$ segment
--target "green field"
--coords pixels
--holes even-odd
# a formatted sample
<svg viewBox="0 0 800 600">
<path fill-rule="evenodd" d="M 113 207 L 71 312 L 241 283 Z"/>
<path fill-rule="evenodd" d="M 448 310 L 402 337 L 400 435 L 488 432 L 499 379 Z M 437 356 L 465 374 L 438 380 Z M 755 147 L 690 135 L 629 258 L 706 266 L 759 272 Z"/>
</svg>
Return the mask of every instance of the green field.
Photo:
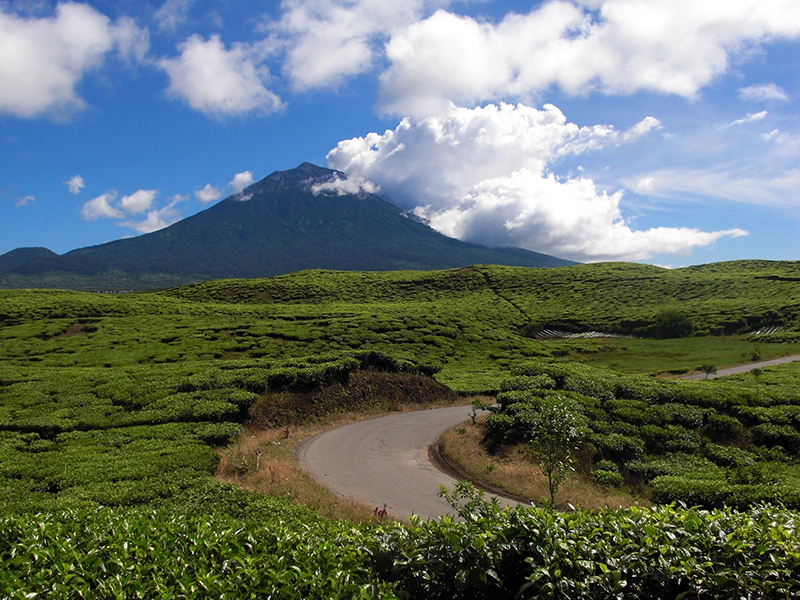
<svg viewBox="0 0 800 600">
<path fill-rule="evenodd" d="M 797 506 L 798 368 L 771 368 L 756 380 L 743 376 L 733 383 L 660 381 L 654 374 L 692 370 L 708 362 L 720 367 L 752 360 L 754 350 L 764 359 L 800 352 L 800 267 L 794 263 L 742 262 L 675 270 L 628 264 L 598 264 L 546 270 L 484 266 L 437 272 L 354 273 L 311 271 L 269 279 L 216 281 L 149 294 L 97 294 L 42 290 L 0 290 L 0 515 L 9 534 L 0 541 L 0 597 L 135 597 L 133 592 L 119 592 L 139 573 L 141 597 L 469 597 L 535 597 L 660 596 L 705 589 L 714 597 L 730 597 L 742 580 L 753 597 L 770 597 L 797 584 L 800 546 L 780 533 L 797 519 L 795 513 L 771 508 L 742 515 L 669 509 L 612 515 L 497 515 L 485 506 L 475 524 L 407 527 L 327 521 L 281 499 L 264 498 L 214 483 L 219 448 L 236 438 L 255 407 L 266 422 L 303 421 L 338 409 L 329 403 L 288 414 L 285 398 L 345 381 L 363 368 L 430 376 L 465 395 L 533 388 L 518 378 L 546 375 L 555 382 L 535 389 L 575 395 L 591 423 L 598 460 L 612 460 L 611 443 L 643 444 L 637 457 L 618 456 L 617 468 L 626 474 L 639 468 L 642 491 L 662 503 L 681 499 L 713 507 L 731 503 L 743 508 L 766 499 Z M 591 526 L 618 538 L 606 545 L 607 565 L 581 564 L 600 547 L 589 541 L 573 556 L 558 556 L 564 585 L 548 580 L 551 565 L 525 541 L 527 528 L 560 527 L 572 532 Z M 655 539 L 673 526 L 682 531 L 688 550 L 660 563 L 652 556 L 626 554 L 622 538 L 634 541 L 645 521 Z M 543 329 L 577 332 L 597 331 L 631 337 L 584 340 L 539 338 Z M 689 337 L 665 339 L 664 314 L 677 314 L 692 328 Z M 162 548 L 156 529 L 183 540 L 180 553 L 149 552 L 149 544 Z M 686 456 L 692 456 L 706 484 L 686 483 Z M 635 443 L 632 429 L 652 424 L 651 437 Z M 708 430 L 711 423 L 736 429 L 736 438 Z M 720 483 L 763 487 L 718 492 Z M 764 326 L 782 327 L 776 335 L 751 335 Z M 693 562 L 713 551 L 718 558 L 703 567 Z M 751 568 L 772 560 L 780 560 L 781 569 Z M 556 544 L 558 535 L 549 529 L 541 543 Z M 765 534 L 773 542 L 759 546 L 752 540 Z M 258 574 L 254 556 L 269 566 Z M 262 525 L 242 538 L 257 517 Z M 765 494 L 763 485 L 779 489 L 781 494 Z"/>
</svg>

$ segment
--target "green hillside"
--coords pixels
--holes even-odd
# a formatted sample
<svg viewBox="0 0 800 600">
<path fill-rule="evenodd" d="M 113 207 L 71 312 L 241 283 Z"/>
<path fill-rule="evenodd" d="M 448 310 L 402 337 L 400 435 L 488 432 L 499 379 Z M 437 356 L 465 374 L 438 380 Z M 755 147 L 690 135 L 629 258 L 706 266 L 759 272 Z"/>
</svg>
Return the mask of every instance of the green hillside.
<svg viewBox="0 0 800 600">
<path fill-rule="evenodd" d="M 797 263 L 738 262 L 675 270 L 628 264 L 580 265 L 549 270 L 488 266 L 439 271 L 373 272 L 308 271 L 266 279 L 212 281 L 157 293 L 107 294 L 44 290 L 0 290 L 0 526 L 0 597 L 133 597 L 249 597 L 511 598 L 516 597 L 676 597 L 683 592 L 768 598 L 797 595 L 800 548 L 793 532 L 798 514 L 778 508 L 710 512 L 670 507 L 647 510 L 504 515 L 465 496 L 478 517 L 461 524 L 403 526 L 328 521 L 283 499 L 266 498 L 214 482 L 219 447 L 231 443 L 256 413 L 264 424 L 298 423 L 339 409 L 328 395 L 311 392 L 344 385 L 357 373 L 375 370 L 437 380 L 464 394 L 504 392 L 533 406 L 528 395 L 564 394 L 574 400 L 592 424 L 585 460 L 610 462 L 647 499 L 662 502 L 683 499 L 713 507 L 732 497 L 741 508 L 766 499 L 797 508 L 800 368 L 766 368 L 760 378 L 675 383 L 653 378 L 655 372 L 694 370 L 714 350 L 716 366 L 742 361 L 756 346 L 763 359 L 800 352 L 800 270 Z M 669 309 L 691 322 L 691 337 L 662 340 L 661 316 Z M 634 335 L 628 338 L 556 339 L 536 336 L 542 328 Z M 499 435 L 515 436 L 513 416 L 495 427 Z M 563 362 L 616 363 L 616 372 Z M 782 328 L 772 335 L 749 335 L 763 324 Z M 567 586 L 556 594 L 553 580 Z"/>
</svg>

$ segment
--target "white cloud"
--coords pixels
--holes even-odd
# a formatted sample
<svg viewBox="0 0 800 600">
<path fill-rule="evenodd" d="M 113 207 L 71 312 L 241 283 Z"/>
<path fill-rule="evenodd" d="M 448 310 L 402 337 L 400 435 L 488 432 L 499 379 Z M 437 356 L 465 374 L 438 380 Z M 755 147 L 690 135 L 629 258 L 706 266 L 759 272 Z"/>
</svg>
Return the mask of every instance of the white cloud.
<svg viewBox="0 0 800 600">
<path fill-rule="evenodd" d="M 128 17 L 121 17 L 111 28 L 111 33 L 121 58 L 130 62 L 145 63 L 150 47 L 150 39 L 149 32 L 146 28 L 142 28 L 132 19 Z"/>
<path fill-rule="evenodd" d="M 739 89 L 739 98 L 743 100 L 754 102 L 779 101 L 786 102 L 789 98 L 785 91 L 778 85 L 772 83 L 768 84 L 761 84 L 745 87 Z"/>
<path fill-rule="evenodd" d="M 75 196 L 81 192 L 85 188 L 85 184 L 84 180 L 81 175 L 77 174 L 71 178 L 64 182 L 67 187 L 70 194 Z"/>
<path fill-rule="evenodd" d="M 181 214 L 175 207 L 178 203 L 183 201 L 185 197 L 176 194 L 169 203 L 161 209 L 149 211 L 145 220 L 137 223 L 127 221 L 119 223 L 120 225 L 134 228 L 137 231 L 142 234 L 150 233 L 164 228 L 175 223 L 181 219 Z"/>
<path fill-rule="evenodd" d="M 416 120 L 404 119 L 396 129 L 343 141 L 328 154 L 328 165 L 352 177 L 375 182 L 392 202 L 428 220 L 433 228 L 447 235 L 495 246 L 517 246 L 584 261 L 617 259 L 640 260 L 656 254 L 684 254 L 726 236 L 745 235 L 741 230 L 706 232 L 691 228 L 656 228 L 637 232 L 626 221 L 619 206 L 623 192 L 609 193 L 598 190 L 592 179 L 557 177 L 550 168 L 564 157 L 599 150 L 619 142 L 620 135 L 610 126 L 579 127 L 568 121 L 557 107 L 547 104 L 541 111 L 524 105 L 502 105 L 471 109 L 452 107 L 447 115 Z M 642 132 L 656 128 L 655 120 L 643 120 L 638 128 Z"/>
<path fill-rule="evenodd" d="M 32 195 L 27 195 L 19 199 L 15 202 L 15 206 L 20 207 L 27 206 L 36 202 L 36 198 Z"/>
<path fill-rule="evenodd" d="M 24 18 L 5 11 L 5 5 L 0 3 L 0 111 L 22 118 L 31 118 L 47 114 L 65 116 L 84 108 L 86 102 L 77 94 L 76 87 L 87 73 L 102 66 L 107 54 L 116 47 L 123 56 L 141 57 L 146 50 L 147 42 L 145 31 L 138 29 L 132 20 L 124 18 L 113 24 L 110 19 L 87 4 L 61 3 L 56 6 L 54 17 Z"/>
<path fill-rule="evenodd" d="M 528 99 L 556 85 L 571 96 L 596 91 L 608 94 L 628 94 L 643 90 L 692 97 L 703 87 L 728 70 L 731 60 L 767 41 L 800 37 L 800 4 L 793 0 L 762 0 L 716 1 L 676 0 L 657 2 L 650 0 L 583 0 L 579 2 L 552 0 L 523 15 L 510 13 L 499 23 L 488 23 L 442 11 L 395 32 L 386 46 L 386 56 L 392 65 L 382 76 L 383 107 L 390 112 L 420 115 L 441 113 L 448 102 L 471 104 L 502 98 Z"/>
<path fill-rule="evenodd" d="M 86 202 L 82 208 L 82 215 L 85 220 L 94 221 L 100 218 L 105 218 L 120 219 L 124 218 L 124 213 L 119 209 L 110 204 L 115 201 L 118 195 L 117 192 L 112 190 Z"/>
<path fill-rule="evenodd" d="M 156 63 L 168 74 L 170 81 L 168 92 L 170 96 L 187 101 L 190 107 L 207 115 L 218 116 L 240 115 L 252 112 L 271 113 L 284 107 L 277 95 L 264 86 L 270 75 L 265 67 L 260 66 L 260 55 L 249 44 L 235 44 L 228 50 L 218 35 L 213 35 L 207 41 L 197 35 L 192 35 L 179 46 L 180 56 L 172 58 L 163 58 Z"/>
<path fill-rule="evenodd" d="M 711 244 L 722 237 L 747 235 L 743 230 L 704 232 L 694 228 L 653 228 L 641 231 L 633 230 L 624 219 L 619 207 L 622 191 L 614 194 L 600 193 L 591 180 L 582 177 L 560 182 L 551 174 L 544 176 L 524 169 L 503 177 L 484 181 L 477 185 L 455 205 L 433 212 L 423 208 L 416 211 L 418 215 L 429 220 L 432 227 L 450 236 L 496 246 L 518 246 L 583 261 L 618 260 L 645 260 L 656 254 L 671 254 L 688 255 L 694 248 Z"/>
<path fill-rule="evenodd" d="M 194 193 L 195 196 L 200 202 L 207 203 L 213 202 L 219 200 L 222 196 L 222 192 L 218 189 L 209 183 L 208 183 L 200 190 L 196 190 Z"/>
<path fill-rule="evenodd" d="M 138 190 L 132 194 L 123 197 L 120 201 L 120 207 L 126 212 L 130 214 L 137 214 L 148 210 L 151 206 L 157 194 L 157 190 Z"/>
<path fill-rule="evenodd" d="M 396 129 L 340 142 L 328 155 L 329 166 L 353 176 L 357 175 L 374 182 L 395 202 L 406 208 L 413 208 L 417 200 L 428 196 L 428 184 L 438 181 L 436 190 L 447 203 L 481 181 L 504 175 L 523 168 L 543 174 L 548 163 L 566 155 L 574 155 L 601 148 L 617 141 L 618 133 L 610 126 L 580 127 L 567 121 L 562 112 L 554 105 L 546 105 L 540 110 L 524 105 L 501 104 L 472 109 L 452 107 L 446 116 L 418 120 L 404 119 Z"/>
<path fill-rule="evenodd" d="M 642 120 L 624 133 L 622 138 L 626 141 L 634 140 L 645 135 L 651 131 L 663 128 L 661 123 L 656 117 L 648 116 Z"/>
<path fill-rule="evenodd" d="M 359 176 L 346 176 L 342 177 L 336 175 L 328 181 L 314 184 L 311 189 L 314 195 L 330 193 L 340 196 L 347 195 L 357 195 L 363 193 L 375 194 L 379 191 L 379 187 L 372 182 Z"/>
<path fill-rule="evenodd" d="M 797 198 L 797 191 L 800 187 L 800 169 L 795 168 L 770 172 L 763 171 L 760 164 L 748 169 L 737 164 L 703 168 L 690 168 L 686 169 L 666 168 L 653 171 L 644 178 L 650 181 L 651 185 L 647 192 L 650 196 L 673 200 L 697 200 L 705 203 L 710 198 L 717 200 L 724 200 L 754 205 L 779 207 L 796 211 L 799 206 Z M 625 183 L 638 192 L 637 185 L 643 178 Z"/>
<path fill-rule="evenodd" d="M 384 43 L 392 31 L 411 24 L 430 12 L 431 8 L 449 5 L 449 0 L 318 0 L 283 0 L 281 19 L 267 23 L 264 28 L 270 32 L 270 44 L 285 51 L 284 71 L 296 90 L 307 90 L 312 88 L 338 86 L 348 77 L 367 71 L 373 67 L 382 53 Z"/>
<path fill-rule="evenodd" d="M 751 122 L 758 121 L 765 119 L 768 114 L 767 110 L 756 113 L 749 113 L 744 117 L 736 120 L 730 123 L 729 126 L 735 126 L 740 125 Z"/>
<path fill-rule="evenodd" d="M 655 187 L 655 178 L 652 176 L 645 176 L 641 177 L 634 187 L 635 191 L 642 194 L 646 194 L 653 191 Z"/>
<path fill-rule="evenodd" d="M 253 177 L 252 172 L 248 171 L 244 171 L 246 172 L 236 173 L 229 185 L 233 191 L 234 194 L 239 194 L 247 187 L 253 183 Z"/>
<path fill-rule="evenodd" d="M 162 6 L 154 12 L 154 17 L 159 29 L 165 31 L 173 33 L 186 22 L 189 10 L 195 0 L 166 0 Z"/>
</svg>

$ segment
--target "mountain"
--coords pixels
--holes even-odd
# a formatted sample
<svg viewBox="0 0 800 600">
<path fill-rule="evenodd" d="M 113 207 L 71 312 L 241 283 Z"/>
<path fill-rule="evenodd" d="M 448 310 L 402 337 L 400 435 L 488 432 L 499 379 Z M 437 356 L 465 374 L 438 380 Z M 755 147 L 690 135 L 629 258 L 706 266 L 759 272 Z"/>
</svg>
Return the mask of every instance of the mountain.
<svg viewBox="0 0 800 600">
<path fill-rule="evenodd" d="M 453 268 L 475 264 L 493 264 L 535 267 L 558 267 L 576 263 L 547 255 L 517 248 L 489 248 L 443 236 L 426 225 L 404 215 L 399 208 L 372 194 L 363 193 L 338 195 L 334 192 L 314 193 L 312 185 L 345 177 L 341 173 L 305 163 L 295 169 L 275 172 L 257 183 L 205 210 L 164 229 L 145 235 L 75 250 L 59 256 L 44 249 L 18 249 L 0 257 L 0 275 L 16 275 L 28 280 L 47 273 L 62 272 L 84 280 L 114 274 L 125 279 L 133 287 L 140 287 L 143 279 L 161 279 L 171 284 L 220 278 L 265 277 L 308 269 L 379 271 L 408 269 L 425 270 Z"/>
<path fill-rule="evenodd" d="M 59 255 L 46 248 L 38 247 L 30 247 L 28 248 L 19 248 L 6 253 L 0 256 L 0 273 L 9 272 L 25 268 L 23 266 L 30 263 L 33 264 L 43 261 L 51 260 L 58 261 Z"/>
</svg>

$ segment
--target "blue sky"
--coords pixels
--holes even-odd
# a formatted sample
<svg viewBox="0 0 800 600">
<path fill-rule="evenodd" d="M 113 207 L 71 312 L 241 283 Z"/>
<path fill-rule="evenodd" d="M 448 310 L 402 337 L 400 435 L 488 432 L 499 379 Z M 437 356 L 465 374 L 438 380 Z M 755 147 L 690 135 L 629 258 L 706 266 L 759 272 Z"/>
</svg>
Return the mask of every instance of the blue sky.
<svg viewBox="0 0 800 600">
<path fill-rule="evenodd" d="M 57 3 L 46 0 L 0 0 L 0 253 L 24 246 L 44 246 L 59 252 L 152 231 L 193 214 L 271 173 L 308 161 L 344 171 L 349 179 L 334 186 L 375 191 L 446 234 L 490 245 L 519 246 L 581 261 L 631 260 L 674 267 L 735 259 L 800 260 L 798 193 L 800 186 L 800 4 L 794 0 L 562 0 L 543 2 L 423 0 L 287 0 L 276 2 L 178 0 Z"/>
</svg>

